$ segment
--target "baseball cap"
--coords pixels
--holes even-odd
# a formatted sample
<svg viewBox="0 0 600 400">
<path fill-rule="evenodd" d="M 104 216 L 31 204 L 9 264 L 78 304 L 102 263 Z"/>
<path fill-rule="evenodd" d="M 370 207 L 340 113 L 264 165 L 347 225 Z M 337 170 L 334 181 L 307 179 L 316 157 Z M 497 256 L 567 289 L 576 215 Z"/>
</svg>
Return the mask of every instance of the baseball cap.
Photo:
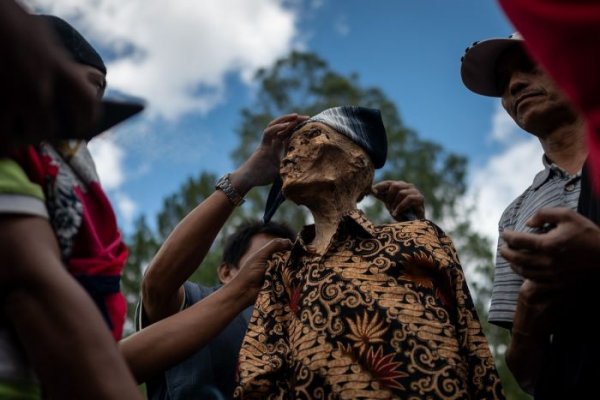
<svg viewBox="0 0 600 400">
<path fill-rule="evenodd" d="M 523 39 L 519 33 L 515 32 L 506 38 L 494 38 L 476 42 L 466 49 L 464 55 L 461 59 L 461 77 L 464 84 L 468 89 L 478 94 L 493 97 L 501 97 L 503 91 L 498 87 L 495 74 L 497 62 L 502 53 L 515 46 L 523 47 Z"/>
</svg>

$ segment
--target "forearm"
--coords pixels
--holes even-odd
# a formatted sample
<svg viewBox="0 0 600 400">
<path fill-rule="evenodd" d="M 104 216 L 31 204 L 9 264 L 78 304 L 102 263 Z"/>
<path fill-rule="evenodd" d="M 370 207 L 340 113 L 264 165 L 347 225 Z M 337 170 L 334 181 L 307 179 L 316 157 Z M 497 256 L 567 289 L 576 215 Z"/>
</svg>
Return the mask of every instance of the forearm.
<svg viewBox="0 0 600 400">
<path fill-rule="evenodd" d="M 121 351 L 138 382 L 143 382 L 182 361 L 201 348 L 225 328 L 233 319 L 253 301 L 248 292 L 241 289 L 236 282 L 232 282 L 206 298 L 183 311 L 153 324 L 121 341 L 120 346 Z"/>
<path fill-rule="evenodd" d="M 521 292 L 513 321 L 511 341 L 506 353 L 506 359 L 508 367 L 521 387 L 527 392 L 532 393 L 542 366 L 545 350 L 549 337 L 549 331 L 539 319 L 542 315 L 542 312 L 534 306 L 529 304 L 525 299 L 525 295 Z M 528 285 L 530 281 L 526 280 L 524 285 Z"/>
<path fill-rule="evenodd" d="M 203 261 L 218 233 L 234 209 L 234 207 L 222 191 L 216 191 L 199 205 L 179 223 L 163 244 L 146 271 L 142 284 L 144 308 L 149 320 L 154 322 L 166 317 L 178 311 L 181 301 L 178 292 L 183 284 L 193 273 Z"/>
<path fill-rule="evenodd" d="M 154 322 L 173 314 L 177 312 L 181 305 L 183 291 L 181 288 L 183 284 L 194 272 L 203 261 L 219 232 L 235 208 L 233 204 L 222 191 L 217 190 L 200 204 L 179 223 L 164 243 L 146 271 L 142 284 L 144 309 L 150 321 Z M 230 175 L 231 183 L 242 197 L 253 187 L 247 166 L 243 166 Z"/>
<path fill-rule="evenodd" d="M 532 394 L 543 363 L 543 359 L 547 338 L 543 336 L 537 336 L 528 334 L 521 332 L 513 332 L 510 344 L 506 352 L 506 361 L 509 369 L 523 390 Z"/>
<path fill-rule="evenodd" d="M 4 305 L 7 316 L 50 398 L 123 399 L 141 399 L 141 395 L 105 324 L 96 307 L 81 287 L 67 272 L 61 262 L 54 235 L 47 221 L 40 218 L 28 217 L 16 217 L 9 219 L 3 219 L 0 240 L 3 244 L 1 266 L 11 266 L 12 272 L 3 275 L 2 285 L 7 293 Z"/>
</svg>

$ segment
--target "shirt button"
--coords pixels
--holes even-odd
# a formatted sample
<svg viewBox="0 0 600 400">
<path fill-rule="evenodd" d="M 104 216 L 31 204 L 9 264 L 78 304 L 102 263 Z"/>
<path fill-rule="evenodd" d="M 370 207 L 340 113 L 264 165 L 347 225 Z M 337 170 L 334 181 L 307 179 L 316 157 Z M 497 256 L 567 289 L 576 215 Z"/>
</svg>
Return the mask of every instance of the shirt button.
<svg viewBox="0 0 600 400">
<path fill-rule="evenodd" d="M 571 192 L 575 189 L 575 185 L 572 183 L 565 185 L 565 189 L 567 192 Z"/>
</svg>

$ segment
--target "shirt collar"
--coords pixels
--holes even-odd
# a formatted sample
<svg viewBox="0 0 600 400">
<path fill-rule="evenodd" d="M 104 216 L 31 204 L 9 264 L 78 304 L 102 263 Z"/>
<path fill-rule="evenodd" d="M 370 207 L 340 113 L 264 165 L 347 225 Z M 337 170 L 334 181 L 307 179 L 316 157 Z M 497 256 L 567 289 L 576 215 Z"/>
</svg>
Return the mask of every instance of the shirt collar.
<svg viewBox="0 0 600 400">
<path fill-rule="evenodd" d="M 574 178 L 580 176 L 581 171 L 575 175 L 571 175 L 566 171 L 554 163 L 544 154 L 542 157 L 542 161 L 544 166 L 544 170 L 538 173 L 535 177 L 533 182 L 532 187 L 535 190 L 539 189 L 551 176 L 556 175 L 560 176 L 562 178 Z"/>
<path fill-rule="evenodd" d="M 374 224 L 368 220 L 364 213 L 360 210 L 356 209 L 349 212 L 343 216 L 338 226 L 337 230 L 332 239 L 332 243 L 341 236 L 343 235 L 343 232 L 355 229 L 364 233 L 371 237 L 375 237 L 376 233 Z M 311 243 L 315 235 L 315 225 L 311 224 L 304 227 L 297 237 L 292 249 L 292 253 L 299 251 L 310 253 L 310 251 L 307 247 L 307 243 Z"/>
</svg>

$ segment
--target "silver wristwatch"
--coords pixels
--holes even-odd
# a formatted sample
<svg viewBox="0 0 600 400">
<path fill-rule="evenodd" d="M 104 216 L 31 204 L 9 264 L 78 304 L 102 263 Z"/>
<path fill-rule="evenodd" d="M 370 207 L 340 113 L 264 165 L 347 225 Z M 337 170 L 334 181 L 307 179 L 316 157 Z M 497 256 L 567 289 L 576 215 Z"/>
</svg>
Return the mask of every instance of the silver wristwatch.
<svg viewBox="0 0 600 400">
<path fill-rule="evenodd" d="M 234 206 L 239 206 L 244 203 L 244 199 L 232 185 L 229 178 L 231 174 L 227 173 L 218 180 L 216 184 L 215 188 L 222 191 L 228 198 Z"/>
</svg>

